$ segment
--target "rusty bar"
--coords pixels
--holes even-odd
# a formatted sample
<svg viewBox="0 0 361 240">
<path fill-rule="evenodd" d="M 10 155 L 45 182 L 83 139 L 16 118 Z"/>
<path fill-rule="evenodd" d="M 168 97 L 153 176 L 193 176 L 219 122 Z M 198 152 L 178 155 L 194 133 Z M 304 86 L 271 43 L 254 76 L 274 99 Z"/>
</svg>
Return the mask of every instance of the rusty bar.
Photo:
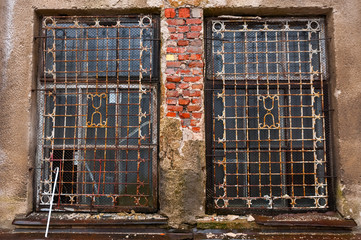
<svg viewBox="0 0 361 240">
<path fill-rule="evenodd" d="M 212 151 L 207 151 L 208 164 L 213 166 L 208 170 L 209 188 L 213 190 L 206 206 L 212 206 L 213 211 L 242 211 L 246 209 L 291 209 L 296 210 L 329 208 L 328 203 L 326 168 L 327 161 L 326 146 L 327 134 L 324 121 L 327 108 L 324 103 L 324 89 L 327 78 L 325 52 L 325 27 L 323 18 L 264 18 L 260 20 L 245 20 L 212 18 L 207 21 L 207 62 L 211 63 L 206 66 L 207 86 L 205 90 L 211 92 L 208 96 L 212 111 L 208 111 L 212 133 L 206 136 Z"/>
<path fill-rule="evenodd" d="M 71 17 L 57 16 L 45 16 L 42 22 L 42 73 L 38 80 L 39 110 L 40 117 L 39 128 L 43 130 L 39 137 L 38 154 L 39 171 L 37 177 L 38 190 L 37 195 L 37 210 L 46 209 L 50 204 L 50 193 L 53 181 L 53 168 L 59 167 L 59 187 L 56 191 L 55 199 L 56 205 L 54 211 L 72 209 L 95 211 L 127 211 L 131 209 L 148 212 L 156 211 L 156 163 L 157 139 L 156 128 L 157 88 L 159 77 L 152 69 L 157 69 L 159 56 L 157 44 L 158 21 L 156 16 L 144 15 L 106 17 L 102 16 Z"/>
</svg>

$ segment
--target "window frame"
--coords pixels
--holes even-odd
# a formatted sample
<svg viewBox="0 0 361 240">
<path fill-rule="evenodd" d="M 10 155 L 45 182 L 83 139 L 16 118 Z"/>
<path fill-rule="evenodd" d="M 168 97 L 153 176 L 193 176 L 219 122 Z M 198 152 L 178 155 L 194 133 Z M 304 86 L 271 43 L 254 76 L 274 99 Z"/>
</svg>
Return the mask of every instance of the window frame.
<svg viewBox="0 0 361 240">
<path fill-rule="evenodd" d="M 330 109 L 329 88 L 329 79 L 327 66 L 328 60 L 327 55 L 327 39 L 325 29 L 325 19 L 323 16 L 307 17 L 257 17 L 245 17 L 229 18 L 225 16 L 223 17 L 210 17 L 205 19 L 205 56 L 206 60 L 205 75 L 205 114 L 206 134 L 206 213 L 211 214 L 215 213 L 222 214 L 264 213 L 268 214 L 290 212 L 299 212 L 316 211 L 323 212 L 335 209 L 333 189 L 333 174 L 330 144 L 331 140 L 330 118 L 329 113 Z M 212 35 L 212 22 L 217 21 L 230 21 L 249 22 L 258 22 L 263 23 L 269 20 L 288 21 L 297 21 L 298 19 L 312 21 L 312 19 L 320 19 L 324 27 L 321 34 L 323 38 L 321 41 L 322 48 L 320 57 L 324 60 L 319 63 L 323 70 L 322 72 L 323 80 L 320 86 L 318 82 L 312 85 L 322 87 L 324 96 L 323 95 L 324 110 L 323 108 L 324 120 L 322 128 L 325 133 L 324 138 L 325 138 L 324 145 L 326 160 L 327 158 L 325 169 L 326 173 L 323 177 L 327 180 L 327 192 L 326 196 L 328 201 L 326 208 L 295 209 L 290 207 L 281 209 L 270 208 L 266 207 L 255 208 L 249 207 L 234 207 L 216 208 L 214 202 L 215 196 L 214 189 L 215 185 L 213 165 L 213 158 L 217 155 L 213 151 L 213 117 L 213 91 L 222 90 L 222 78 L 216 79 L 214 76 L 218 74 L 212 73 L 211 65 L 213 61 L 212 42 L 217 39 Z M 258 82 L 259 79 L 246 78 L 248 82 Z M 285 82 L 287 82 L 287 77 L 285 74 Z M 229 86 L 232 91 L 234 86 Z M 286 90 L 289 85 L 285 85 Z M 238 89 L 245 89 L 241 87 Z M 287 137 L 285 140 L 287 144 Z"/>
<path fill-rule="evenodd" d="M 48 204 L 42 205 L 40 199 L 41 190 L 40 187 L 42 177 L 41 172 L 43 148 L 47 146 L 43 142 L 42 130 L 45 126 L 43 114 L 44 106 L 40 105 L 44 102 L 44 92 L 48 91 L 57 85 L 56 90 L 75 89 L 76 98 L 80 101 L 87 95 L 86 91 L 90 89 L 106 89 L 111 92 L 116 92 L 116 97 L 119 98 L 122 92 L 131 89 L 137 90 L 141 87 L 146 89 L 149 94 L 150 120 L 151 143 L 147 145 L 133 145 L 114 145 L 109 148 L 104 149 L 104 151 L 115 149 L 114 151 L 131 150 L 134 148 L 139 150 L 143 148 L 149 149 L 151 157 L 149 177 L 151 180 L 150 188 L 152 199 L 148 206 L 122 206 L 108 205 L 94 207 L 91 203 L 89 206 L 73 206 L 65 205 L 55 206 L 54 211 L 109 212 L 129 211 L 134 210 L 140 212 L 150 213 L 158 211 L 158 148 L 159 104 L 160 63 L 159 59 L 160 51 L 159 41 L 160 29 L 160 20 L 159 15 L 153 14 L 134 14 L 136 15 L 98 16 L 65 16 L 64 18 L 75 19 L 79 18 L 90 19 L 98 19 L 119 18 L 123 19 L 132 18 L 138 18 L 144 21 L 151 20 L 150 28 L 152 28 L 153 38 L 149 39 L 152 52 L 150 60 L 152 74 L 149 76 L 133 76 L 123 77 L 118 75 L 110 77 L 106 76 L 92 77 L 87 76 L 77 77 L 56 77 L 56 82 L 49 80 L 53 78 L 45 76 L 45 67 L 46 65 L 43 52 L 47 37 L 43 36 L 39 36 L 39 58 L 37 84 L 37 112 L 38 120 L 36 158 L 36 170 L 34 176 L 34 186 L 36 186 L 34 193 L 34 209 L 37 211 L 47 211 Z M 76 122 L 80 123 L 85 121 L 85 126 L 88 117 L 83 114 L 83 107 L 77 107 L 79 114 L 76 118 Z M 62 16 L 41 16 L 39 20 L 41 24 L 48 18 L 62 18 Z M 86 125 L 84 129 L 78 127 L 76 135 L 82 135 L 86 129 Z M 78 143 L 68 146 L 73 151 L 82 144 Z M 40 34 L 47 30 L 40 25 Z M 121 121 L 121 117 L 115 117 L 116 121 Z M 55 149 L 60 146 L 53 144 L 52 148 Z M 83 141 L 85 139 L 78 139 L 77 142 Z M 115 105 L 116 110 L 121 106 Z M 83 147 L 88 146 L 84 142 Z M 79 148 L 76 152 L 82 152 Z M 107 106 L 109 100 L 107 95 Z M 64 155 L 66 150 L 62 149 Z M 47 80 L 49 82 L 44 85 Z M 110 50 L 105 49 L 106 52 Z"/>
</svg>

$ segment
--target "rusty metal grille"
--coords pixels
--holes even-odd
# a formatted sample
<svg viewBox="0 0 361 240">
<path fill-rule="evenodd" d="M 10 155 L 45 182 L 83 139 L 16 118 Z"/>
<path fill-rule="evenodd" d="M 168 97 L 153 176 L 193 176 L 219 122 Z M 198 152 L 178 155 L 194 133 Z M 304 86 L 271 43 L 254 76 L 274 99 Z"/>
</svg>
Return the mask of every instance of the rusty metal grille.
<svg viewBox="0 0 361 240">
<path fill-rule="evenodd" d="M 207 175 L 207 194 L 208 208 L 213 211 L 251 209 L 289 209 L 293 210 L 312 209 L 324 209 L 329 208 L 326 172 L 326 125 L 325 109 L 327 105 L 326 86 L 325 33 L 324 19 L 320 18 L 290 18 L 265 18 L 223 19 L 219 18 L 207 20 L 207 54 L 206 81 L 207 127 L 210 131 L 207 137 L 208 170 Z"/>
<path fill-rule="evenodd" d="M 125 210 L 154 211 L 157 207 L 156 203 L 157 181 L 157 93 L 159 78 L 158 64 L 159 58 L 158 36 L 159 17 L 148 15 L 104 17 L 100 16 L 66 17 L 60 16 L 43 18 L 40 37 L 42 61 L 38 85 L 39 131 L 37 188 L 37 210 L 48 208 L 55 174 L 54 169 L 59 166 L 60 172 L 54 202 L 55 209 L 73 211 L 112 211 Z"/>
</svg>

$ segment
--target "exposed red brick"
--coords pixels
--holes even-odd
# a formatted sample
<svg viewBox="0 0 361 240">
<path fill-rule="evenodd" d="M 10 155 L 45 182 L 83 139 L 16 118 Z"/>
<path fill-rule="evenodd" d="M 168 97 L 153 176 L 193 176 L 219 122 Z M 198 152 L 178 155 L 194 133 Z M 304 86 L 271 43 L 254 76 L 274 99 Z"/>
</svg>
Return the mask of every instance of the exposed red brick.
<svg viewBox="0 0 361 240">
<path fill-rule="evenodd" d="M 193 90 L 192 92 L 191 90 L 189 96 L 193 97 L 197 97 L 201 96 L 201 91 L 197 90 Z"/>
<path fill-rule="evenodd" d="M 178 60 L 182 61 L 183 60 L 188 60 L 190 56 L 188 55 L 178 55 Z"/>
<path fill-rule="evenodd" d="M 178 111 L 183 111 L 183 106 L 168 105 L 167 108 L 169 111 L 175 111 L 180 112 Z"/>
<path fill-rule="evenodd" d="M 194 25 L 196 26 L 191 26 L 191 31 L 201 31 L 202 29 L 202 25 Z"/>
<path fill-rule="evenodd" d="M 177 76 L 167 76 L 166 79 L 168 82 L 180 82 L 181 81 L 181 77 Z"/>
<path fill-rule="evenodd" d="M 202 47 L 199 47 L 191 46 L 187 48 L 187 52 L 192 53 L 202 53 Z"/>
<path fill-rule="evenodd" d="M 202 40 L 196 39 L 195 39 L 191 41 L 190 44 L 192 46 L 202 46 L 203 44 Z"/>
<path fill-rule="evenodd" d="M 174 112 L 169 112 L 165 115 L 168 117 L 175 117 L 178 115 Z"/>
<path fill-rule="evenodd" d="M 200 132 L 200 127 L 192 127 L 192 131 L 197 133 Z"/>
<path fill-rule="evenodd" d="M 198 76 L 193 76 L 195 77 L 185 77 L 182 79 L 186 82 L 196 82 L 202 78 Z"/>
<path fill-rule="evenodd" d="M 200 19 L 187 19 L 186 22 L 186 24 L 202 24 L 202 20 Z"/>
<path fill-rule="evenodd" d="M 191 91 L 187 90 L 183 90 L 182 92 L 183 96 L 190 96 L 191 95 Z"/>
<path fill-rule="evenodd" d="M 177 103 L 177 99 L 175 98 L 167 98 L 166 101 L 166 103 L 172 105 L 176 105 Z"/>
<path fill-rule="evenodd" d="M 177 42 L 178 46 L 187 46 L 189 43 L 189 41 L 185 40 L 180 40 Z"/>
<path fill-rule="evenodd" d="M 165 73 L 170 75 L 175 73 L 175 70 L 172 68 L 166 68 Z"/>
<path fill-rule="evenodd" d="M 172 33 L 177 31 L 176 28 L 177 27 L 168 27 L 169 32 L 171 32 Z"/>
<path fill-rule="evenodd" d="M 180 67 L 181 63 L 182 62 L 167 62 L 166 65 L 168 67 Z"/>
<path fill-rule="evenodd" d="M 167 97 L 178 97 L 179 95 L 178 91 L 173 90 L 171 91 L 167 91 Z"/>
<path fill-rule="evenodd" d="M 178 75 L 179 73 L 182 74 L 190 74 L 191 71 L 188 69 L 178 69 L 177 72 Z"/>
<path fill-rule="evenodd" d="M 198 111 L 202 108 L 201 107 L 200 105 L 189 105 L 188 107 L 187 105 L 187 110 L 192 112 L 193 111 Z"/>
<path fill-rule="evenodd" d="M 191 54 L 190 56 L 190 60 L 201 60 L 202 59 L 202 55 L 200 54 Z"/>
<path fill-rule="evenodd" d="M 192 126 L 197 126 L 197 125 L 199 122 L 199 120 L 191 119 L 190 124 Z"/>
<path fill-rule="evenodd" d="M 188 105 L 190 103 L 190 99 L 186 99 L 182 98 L 178 100 L 179 105 Z"/>
<path fill-rule="evenodd" d="M 167 21 L 168 25 L 184 25 L 186 21 L 182 19 L 168 19 Z"/>
<path fill-rule="evenodd" d="M 193 68 L 192 70 L 192 74 L 197 75 L 202 75 L 202 70 L 196 69 Z"/>
<path fill-rule="evenodd" d="M 200 98 L 194 98 L 190 101 L 194 104 L 198 104 L 201 103 L 202 99 Z"/>
<path fill-rule="evenodd" d="M 192 84 L 192 89 L 201 89 L 199 90 L 203 89 L 203 84 Z"/>
<path fill-rule="evenodd" d="M 190 118 L 190 113 L 186 112 L 182 112 L 178 114 L 180 115 L 179 116 L 182 118 Z"/>
<path fill-rule="evenodd" d="M 167 53 L 183 53 L 185 52 L 185 48 L 181 47 L 167 47 Z"/>
<path fill-rule="evenodd" d="M 191 39 L 198 38 L 199 38 L 200 34 L 199 32 L 188 32 L 187 34 L 187 38 Z"/>
<path fill-rule="evenodd" d="M 168 18 L 174 18 L 176 14 L 176 12 L 174 8 L 166 8 L 165 11 L 165 17 Z"/>
<path fill-rule="evenodd" d="M 173 83 L 167 83 L 166 82 L 165 87 L 170 90 L 172 89 L 175 89 L 176 87 L 177 86 Z"/>
<path fill-rule="evenodd" d="M 203 42 L 200 38 L 203 27 L 201 18 L 190 18 L 191 9 L 188 7 L 183 7 L 178 9 L 170 8 L 165 9 L 165 17 L 167 18 L 168 28 L 170 35 L 170 39 L 165 43 L 167 54 L 174 54 L 177 60 L 170 61 L 166 61 L 166 68 L 165 73 L 167 74 L 165 86 L 166 90 L 166 100 L 168 112 L 166 117 L 176 117 L 181 118 L 181 125 L 190 129 L 195 132 L 200 132 L 199 123 L 203 113 L 198 111 L 202 110 L 203 98 L 201 98 L 204 87 L 203 80 Z M 197 17 L 201 16 L 198 13 Z"/>
<path fill-rule="evenodd" d="M 200 119 L 202 117 L 202 113 L 198 112 L 198 113 L 193 112 L 195 113 L 192 113 L 192 117 Z"/>
<path fill-rule="evenodd" d="M 203 68 L 203 62 L 199 61 L 192 61 L 194 62 L 190 62 L 189 65 L 190 68 L 197 67 Z"/>
<path fill-rule="evenodd" d="M 188 8 L 179 8 L 178 10 L 178 14 L 179 18 L 189 18 L 190 16 L 190 9 Z"/>
<path fill-rule="evenodd" d="M 184 37 L 185 36 L 181 33 L 176 33 L 178 34 L 170 34 L 170 39 L 183 39 Z"/>
<path fill-rule="evenodd" d="M 180 26 L 177 28 L 177 32 L 188 32 L 189 30 L 189 26 Z"/>
<path fill-rule="evenodd" d="M 186 89 L 189 88 L 189 84 L 187 83 L 182 83 L 177 86 L 182 89 Z"/>
</svg>

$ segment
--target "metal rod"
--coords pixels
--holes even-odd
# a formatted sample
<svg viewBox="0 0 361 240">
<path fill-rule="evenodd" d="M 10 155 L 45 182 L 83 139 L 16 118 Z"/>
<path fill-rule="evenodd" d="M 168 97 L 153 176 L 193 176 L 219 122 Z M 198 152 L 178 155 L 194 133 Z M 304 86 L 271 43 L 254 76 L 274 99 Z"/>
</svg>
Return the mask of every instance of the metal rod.
<svg viewBox="0 0 361 240">
<path fill-rule="evenodd" d="M 57 180 L 59 172 L 59 167 L 56 167 L 55 169 L 56 173 L 53 187 L 53 191 L 51 197 L 49 212 L 48 217 L 46 229 L 45 236 L 46 239 L 48 236 L 48 232 L 50 224 L 51 215 L 53 203 L 54 196 L 57 182 Z"/>
<path fill-rule="evenodd" d="M 325 96 L 323 88 L 327 83 L 327 74 L 324 67 L 326 62 L 325 53 L 324 19 L 266 18 L 257 20 L 241 19 L 226 20 L 218 18 L 209 20 L 206 40 L 209 40 L 206 57 L 209 57 L 206 71 L 207 83 L 205 91 L 213 98 L 205 100 L 210 103 L 212 111 L 206 113 L 212 115 L 206 119 L 212 127 L 212 134 L 206 135 L 212 150 L 207 153 L 207 163 L 212 167 L 207 167 L 212 190 L 210 200 L 215 209 L 227 210 L 233 208 L 259 208 L 280 209 L 327 208 L 328 195 L 325 189 L 327 185 L 325 167 L 327 163 L 325 145 L 327 138 L 325 131 L 324 113 L 329 107 L 323 104 Z M 239 198 L 245 201 L 234 201 Z"/>
<path fill-rule="evenodd" d="M 156 131 L 157 86 L 159 82 L 159 74 L 154 72 L 156 63 L 151 60 L 159 58 L 154 56 L 157 52 L 159 41 L 158 32 L 158 17 L 152 16 L 134 15 L 132 19 L 125 16 L 109 17 L 103 16 L 83 17 L 47 16 L 43 18 L 41 35 L 43 63 L 41 67 L 42 75 L 38 79 L 38 87 L 33 91 L 39 91 L 40 125 L 43 134 L 39 138 L 39 147 L 43 153 L 39 155 L 39 161 L 43 170 L 39 176 L 38 185 L 39 189 L 37 202 L 40 209 L 44 205 L 48 206 L 50 197 L 46 198 L 51 187 L 49 181 L 52 177 L 52 169 L 59 167 L 57 209 L 88 207 L 88 210 L 110 208 L 124 210 L 142 208 L 154 209 L 156 197 L 150 193 L 156 193 L 157 136 Z"/>
</svg>

